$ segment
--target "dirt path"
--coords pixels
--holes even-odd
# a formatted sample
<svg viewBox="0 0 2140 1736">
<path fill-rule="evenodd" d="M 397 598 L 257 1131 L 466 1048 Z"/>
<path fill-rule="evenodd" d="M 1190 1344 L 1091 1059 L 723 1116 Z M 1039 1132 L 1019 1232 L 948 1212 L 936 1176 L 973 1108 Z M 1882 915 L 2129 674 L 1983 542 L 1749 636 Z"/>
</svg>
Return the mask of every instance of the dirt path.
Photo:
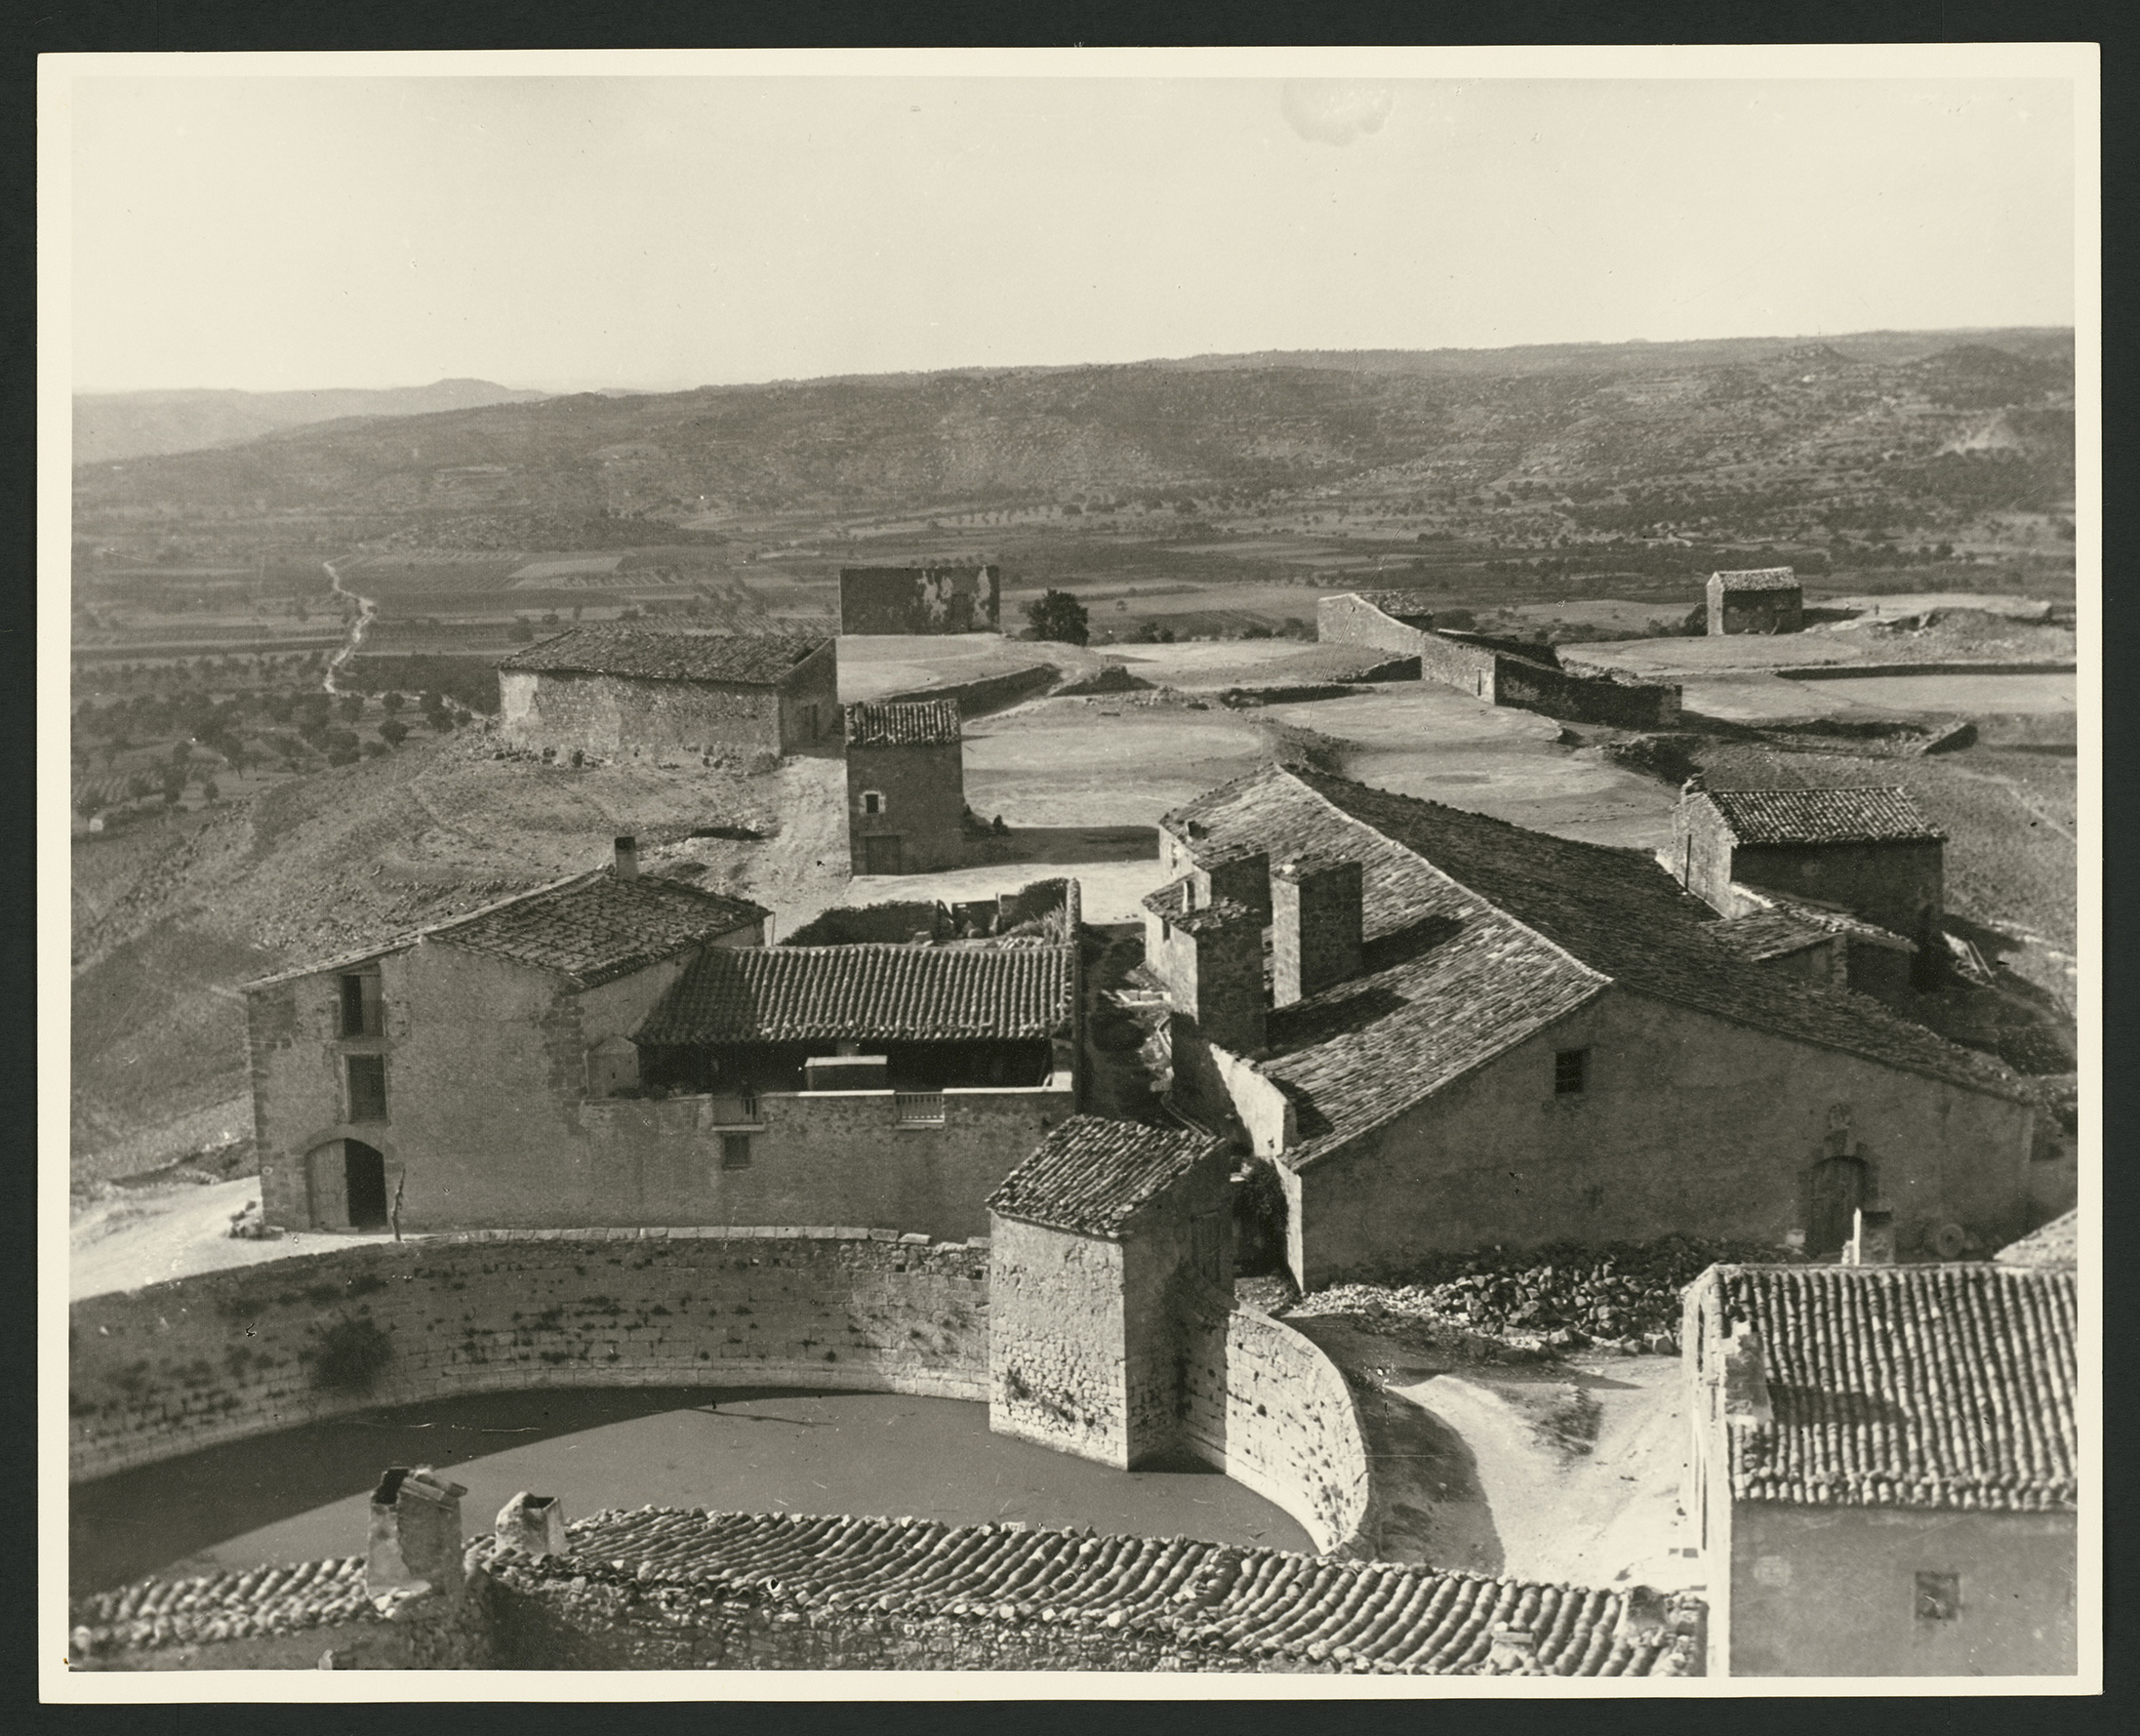
<svg viewBox="0 0 2140 1736">
<path fill-rule="evenodd" d="M 225 1183 L 132 1192 L 88 1209 L 70 1225 L 69 1293 L 73 1300 L 227 1268 L 329 1251 L 357 1242 L 391 1239 L 386 1236 L 291 1233 L 267 1242 L 238 1239 L 225 1234 L 231 1216 L 260 1195 L 257 1176 Z"/>
</svg>

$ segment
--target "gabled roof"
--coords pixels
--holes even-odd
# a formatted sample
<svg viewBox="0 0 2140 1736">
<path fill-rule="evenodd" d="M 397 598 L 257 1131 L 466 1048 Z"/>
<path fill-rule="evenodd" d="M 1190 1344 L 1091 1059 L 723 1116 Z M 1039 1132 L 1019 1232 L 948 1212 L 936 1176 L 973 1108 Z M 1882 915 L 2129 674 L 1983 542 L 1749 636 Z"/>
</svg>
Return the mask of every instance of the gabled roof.
<svg viewBox="0 0 2140 1736">
<path fill-rule="evenodd" d="M 1045 1037 L 1069 1029 L 1072 1015 L 1074 948 L 1070 946 L 939 948 L 891 945 L 713 949 L 703 954 L 661 1001 L 634 1035 L 640 1043 L 678 1045 L 789 1041 L 1015 1039 Z"/>
<path fill-rule="evenodd" d="M 613 980 L 688 949 L 763 920 L 770 912 L 753 903 L 661 878 L 620 879 L 607 868 L 424 930 L 424 938 L 560 974 L 583 988 Z"/>
<path fill-rule="evenodd" d="M 1794 570 L 1791 566 L 1763 569 L 1718 571 L 1712 574 L 1710 582 L 1725 591 L 1748 591 L 1797 589 L 1800 585 Z"/>
<path fill-rule="evenodd" d="M 1712 938 L 1750 962 L 1764 962 L 1821 946 L 1833 945 L 1834 935 L 1827 930 L 1806 924 L 1780 910 L 1758 910 L 1746 915 L 1718 921 L 1713 925 Z"/>
<path fill-rule="evenodd" d="M 664 878 L 618 879 L 608 868 L 549 882 L 468 912 L 395 934 L 371 947 L 293 967 L 244 984 L 245 992 L 370 962 L 433 939 L 554 973 L 585 989 L 620 977 L 675 952 L 764 920 L 771 912 L 754 903 Z"/>
<path fill-rule="evenodd" d="M 1994 1257 L 1997 1263 L 2009 1266 L 2075 1268 L 2078 1258 L 2078 1212 L 2075 1208 L 2050 1221 L 2026 1236 L 1999 1250 Z"/>
<path fill-rule="evenodd" d="M 1195 851 L 1253 839 L 1276 861 L 1297 853 L 1359 858 L 1363 870 L 1363 973 L 1268 1015 L 1265 1071 L 1294 1100 L 1300 1140 L 1282 1159 L 1298 1168 L 1561 1018 L 1614 985 L 1799 1041 L 1847 1052 L 1996 1096 L 2028 1102 L 2022 1085 L 1999 1064 L 1957 1047 L 1856 993 L 1800 986 L 1749 964 L 1712 935 L 1716 916 L 1645 854 L 1574 842 L 1478 815 L 1316 774 L 1270 766 L 1212 791 L 1165 817 L 1161 824 Z"/>
<path fill-rule="evenodd" d="M 1721 1320 L 1748 1323 L 1759 1334 L 1772 1421 L 1732 1420 L 1729 1474 L 1736 1498 L 1772 1502 L 2039 1511 L 2072 1511 L 2077 1495 L 2077 1290 L 2073 1272 L 1974 1265 L 1719 1266 L 1696 1281 L 1715 1291 Z"/>
<path fill-rule="evenodd" d="M 1777 845 L 1863 842 L 1940 842 L 1947 836 L 1922 818 L 1906 790 L 1898 787 L 1867 786 L 1818 788 L 1773 789 L 1720 789 L 1704 787 L 1695 793 L 1712 803 L 1739 844 Z"/>
<path fill-rule="evenodd" d="M 1079 1113 L 1050 1132 L 1033 1153 L 1009 1174 L 986 1202 L 991 1211 L 1041 1226 L 1112 1238 L 1120 1235 L 1133 1214 L 1220 1149 L 1219 1142 L 1204 1135 Z"/>
<path fill-rule="evenodd" d="M 833 641 L 822 635 L 768 634 L 729 635 L 655 632 L 602 626 L 575 628 L 541 641 L 499 661 L 502 670 L 592 673 L 645 679 L 707 681 L 754 686 L 778 685 L 800 663 Z"/>
<path fill-rule="evenodd" d="M 859 703 L 847 706 L 847 744 L 851 747 L 871 747 L 956 745 L 963 740 L 959 709 L 955 701 L 942 699 L 911 702 Z"/>
<path fill-rule="evenodd" d="M 1840 907 L 1773 892 L 1769 889 L 1732 882 L 1733 894 L 1763 908 L 1754 915 L 1774 916 L 1802 926 L 1890 949 L 1916 953 L 1918 945 L 1906 937 L 1863 919 Z M 1719 936 L 1722 929 L 1733 924 L 1718 923 Z"/>
</svg>

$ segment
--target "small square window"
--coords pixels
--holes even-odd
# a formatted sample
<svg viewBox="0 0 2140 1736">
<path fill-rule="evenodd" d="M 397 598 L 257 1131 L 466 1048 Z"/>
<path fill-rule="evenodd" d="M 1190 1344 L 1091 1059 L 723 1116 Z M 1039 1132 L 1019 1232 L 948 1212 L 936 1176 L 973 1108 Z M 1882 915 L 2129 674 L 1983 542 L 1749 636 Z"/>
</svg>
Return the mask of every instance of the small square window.
<svg viewBox="0 0 2140 1736">
<path fill-rule="evenodd" d="M 724 1171 L 751 1167 L 751 1136 L 746 1133 L 726 1133 L 721 1136 L 721 1167 Z"/>
<path fill-rule="evenodd" d="M 383 1121 L 387 1118 L 384 1068 L 384 1057 L 377 1055 L 352 1055 L 345 1057 L 349 1120 L 353 1122 Z"/>
<path fill-rule="evenodd" d="M 1928 1622 L 1957 1620 L 1960 1612 L 1960 1578 L 1959 1574 L 1941 1572 L 1918 1572 L 1915 1577 L 1915 1612 L 1917 1620 Z"/>
<path fill-rule="evenodd" d="M 884 799 L 881 793 L 876 791 L 866 791 L 863 795 L 863 812 L 868 815 L 881 815 L 885 810 Z"/>
<path fill-rule="evenodd" d="M 1555 1060 L 1555 1090 L 1556 1095 L 1578 1094 L 1585 1091 L 1587 1080 L 1587 1049 L 1556 1052 Z"/>
</svg>

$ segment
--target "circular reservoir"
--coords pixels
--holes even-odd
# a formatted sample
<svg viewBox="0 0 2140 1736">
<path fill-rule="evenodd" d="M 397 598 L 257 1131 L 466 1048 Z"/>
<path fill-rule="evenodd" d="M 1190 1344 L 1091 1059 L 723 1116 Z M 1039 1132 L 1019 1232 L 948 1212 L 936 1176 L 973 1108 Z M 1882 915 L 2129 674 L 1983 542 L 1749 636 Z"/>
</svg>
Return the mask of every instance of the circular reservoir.
<svg viewBox="0 0 2140 1736">
<path fill-rule="evenodd" d="M 78 1595 L 155 1574 L 178 1575 L 362 1554 L 366 1546 L 369 1492 L 386 1466 L 433 1464 L 469 1490 L 462 1505 L 464 1535 L 478 1536 L 518 1489 L 559 1497 L 569 1521 L 606 1508 L 669 1507 L 732 1511 L 907 1515 L 952 1524 L 1008 1521 L 1313 1552 L 1305 1530 L 1281 1510 L 1200 1462 L 1185 1458 L 1127 1473 L 989 1432 L 985 1404 L 899 1394 L 686 1389 L 587 1389 L 480 1394 L 350 1416 L 233 1442 L 79 1485 L 70 1490 L 70 1582 Z"/>
</svg>

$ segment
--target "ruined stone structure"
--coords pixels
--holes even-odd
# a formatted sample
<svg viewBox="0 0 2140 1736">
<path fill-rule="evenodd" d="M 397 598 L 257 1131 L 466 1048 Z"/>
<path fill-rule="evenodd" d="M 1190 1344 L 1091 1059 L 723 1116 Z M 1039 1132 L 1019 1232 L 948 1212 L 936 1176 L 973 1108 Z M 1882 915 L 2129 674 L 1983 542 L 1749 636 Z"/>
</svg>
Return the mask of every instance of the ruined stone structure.
<svg viewBox="0 0 2140 1736">
<path fill-rule="evenodd" d="M 965 854 L 962 729 L 957 706 L 947 699 L 904 704 L 856 704 L 847 708 L 847 826 L 853 873 L 873 875 L 928 872 L 961 866 Z"/>
<path fill-rule="evenodd" d="M 1189 1329 L 1213 1311 L 1181 1293 L 1190 1286 L 1225 1300 L 1232 1286 L 1229 1160 L 1221 1143 L 1203 1136 L 1079 1114 L 1050 1132 L 1032 1155 L 1007 1177 L 990 1197 L 990 1429 L 1125 1469 L 1181 1450 L 1188 1404 L 1181 1362 L 1191 1353 Z"/>
<path fill-rule="evenodd" d="M 1160 860 L 1181 878 L 1148 899 L 1148 967 L 1170 993 L 1171 1094 L 1186 1113 L 1273 1159 L 1288 1198 L 1289 1266 L 1303 1287 L 1405 1268 L 1432 1251 L 1650 1238 L 1674 1231 L 1837 1251 L 1858 1207 L 1892 1211 L 1905 1252 L 1995 1245 L 2025 1227 L 2034 1113 L 2026 1085 L 2008 1070 L 1872 1003 L 1754 965 L 1718 934 L 1724 925 L 1647 856 L 1569 841 L 1316 774 L 1267 767 L 1165 817 Z M 1269 974 L 1261 921 L 1238 881 L 1263 871 L 1270 885 Z M 1349 868 L 1360 869 L 1355 942 Z M 1314 962 L 1318 974 L 1293 982 L 1292 958 Z"/>
<path fill-rule="evenodd" d="M 989 1191 L 1076 1101 L 1076 946 L 765 948 L 765 910 L 678 881 L 639 877 L 630 839 L 620 839 L 617 864 L 347 956 L 264 979 L 246 990 L 264 1217 L 290 1228 L 409 1231 L 618 1224 L 909 1223 L 948 1237 L 981 1232 Z"/>
<path fill-rule="evenodd" d="M 999 626 L 1000 570 L 994 565 L 946 566 L 843 568 L 840 577 L 840 631 L 844 634 L 916 635 L 997 631 Z"/>
<path fill-rule="evenodd" d="M 2072 1267 L 1856 1265 L 1712 1267 L 1687 1292 L 1683 1349 L 1692 1436 L 1683 1508 L 1696 1521 L 1708 1571 L 1710 1675 L 1804 1676 L 2069 1675 L 2077 1669 L 2078 1302 Z"/>
<path fill-rule="evenodd" d="M 1748 633 L 1770 634 L 1802 630 L 1802 592 L 1794 568 L 1779 568 L 1716 572 L 1711 575 L 1706 587 L 1708 631 L 1711 635 Z"/>
<path fill-rule="evenodd" d="M 1558 718 L 1635 729 L 1670 728 L 1679 720 L 1680 691 L 1677 685 L 1634 682 L 1611 675 L 1580 674 L 1562 667 L 1553 647 L 1433 627 L 1432 615 L 1421 610 L 1410 593 L 1377 591 L 1320 597 L 1317 604 L 1317 640 L 1365 646 L 1420 661 L 1422 678 L 1452 686 L 1489 704 L 1531 709 Z"/>
<path fill-rule="evenodd" d="M 513 747 L 605 758 L 659 758 L 671 755 L 790 754 L 836 743 L 840 724 L 835 639 L 818 636 L 659 633 L 610 626 L 588 626 L 558 634 L 500 661 L 501 735 Z"/>
</svg>

